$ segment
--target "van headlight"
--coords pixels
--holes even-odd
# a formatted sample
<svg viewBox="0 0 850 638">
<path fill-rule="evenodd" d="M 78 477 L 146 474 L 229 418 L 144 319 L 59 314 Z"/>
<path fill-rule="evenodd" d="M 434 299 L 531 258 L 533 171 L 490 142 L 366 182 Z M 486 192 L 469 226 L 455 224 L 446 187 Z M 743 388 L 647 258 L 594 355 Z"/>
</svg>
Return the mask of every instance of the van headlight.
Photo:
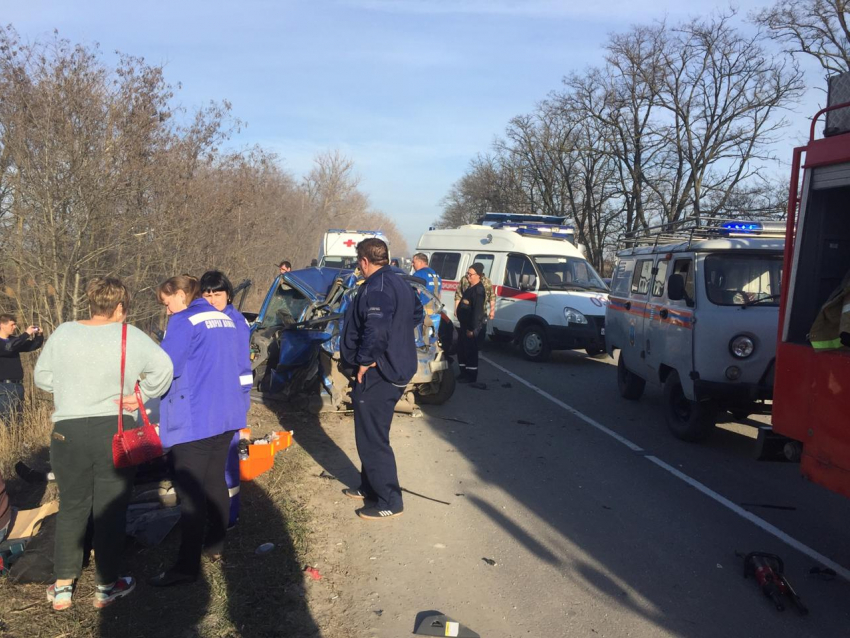
<svg viewBox="0 0 850 638">
<path fill-rule="evenodd" d="M 738 335 L 731 340 L 729 346 L 730 351 L 733 356 L 740 359 L 744 359 L 750 357 L 753 353 L 755 349 L 755 345 L 753 341 L 749 336 L 743 335 Z"/>
<path fill-rule="evenodd" d="M 587 324 L 588 320 L 584 314 L 570 307 L 565 307 L 564 312 L 565 318 L 568 323 L 583 324 Z"/>
</svg>

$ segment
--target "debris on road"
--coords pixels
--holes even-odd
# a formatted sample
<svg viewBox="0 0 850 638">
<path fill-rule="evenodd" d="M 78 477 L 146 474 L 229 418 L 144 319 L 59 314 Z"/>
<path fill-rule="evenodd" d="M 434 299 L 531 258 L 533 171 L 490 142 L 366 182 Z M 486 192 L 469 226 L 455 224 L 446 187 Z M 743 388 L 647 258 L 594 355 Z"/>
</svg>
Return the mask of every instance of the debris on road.
<svg viewBox="0 0 850 638">
<path fill-rule="evenodd" d="M 770 598 L 778 611 L 784 611 L 785 607 L 784 598 L 788 598 L 801 615 L 807 615 L 809 611 L 784 576 L 784 562 L 780 557 L 774 554 L 759 552 L 752 552 L 744 556 L 736 551 L 737 556 L 744 558 L 744 579 L 753 576 L 765 596 Z"/>
<path fill-rule="evenodd" d="M 418 613 L 415 623 L 414 634 L 428 636 L 451 636 L 459 638 L 480 638 L 479 634 L 466 627 L 460 623 L 438 612 L 432 611 L 427 611 Z"/>
<path fill-rule="evenodd" d="M 314 580 L 320 580 L 321 576 L 320 572 L 314 567 L 307 565 L 303 570 L 304 573 L 308 575 Z"/>
<path fill-rule="evenodd" d="M 267 542 L 260 545 L 254 552 L 258 555 L 262 555 L 268 553 L 274 549 L 275 547 L 274 543 Z"/>
<path fill-rule="evenodd" d="M 486 563 L 491 566 L 495 566 L 498 565 L 496 561 L 490 558 L 483 557 L 482 560 Z"/>
<path fill-rule="evenodd" d="M 335 476 L 331 474 L 324 470 L 317 477 L 329 480 L 337 480 Z"/>
</svg>

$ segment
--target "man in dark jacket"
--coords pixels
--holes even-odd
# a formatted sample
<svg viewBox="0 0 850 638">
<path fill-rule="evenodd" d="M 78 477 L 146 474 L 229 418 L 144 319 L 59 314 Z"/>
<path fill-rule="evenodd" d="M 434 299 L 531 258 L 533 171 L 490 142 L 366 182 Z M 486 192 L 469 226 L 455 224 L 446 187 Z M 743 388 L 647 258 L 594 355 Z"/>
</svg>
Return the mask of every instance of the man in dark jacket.
<svg viewBox="0 0 850 638">
<path fill-rule="evenodd" d="M 351 395 L 354 411 L 356 447 L 362 463 L 360 488 L 343 491 L 350 498 L 375 502 L 357 510 L 358 515 L 366 520 L 396 517 L 403 512 L 403 504 L 394 454 L 389 442 L 389 435 L 395 406 L 417 369 L 417 356 L 413 329 L 423 318 L 423 308 L 413 288 L 389 267 L 388 246 L 378 238 L 368 238 L 357 245 L 358 267 L 366 278 L 353 302 L 346 310 L 340 348 L 343 359 L 356 368 L 356 379 Z"/>
<path fill-rule="evenodd" d="M 476 262 L 471 265 L 467 273 L 467 278 L 470 284 L 463 294 L 456 311 L 457 318 L 460 325 L 457 350 L 458 360 L 461 373 L 457 381 L 464 383 L 476 382 L 478 371 L 478 335 L 485 323 L 485 302 L 486 294 L 482 283 L 483 267 L 481 263 Z"/>
<path fill-rule="evenodd" d="M 23 369 L 20 356 L 20 352 L 31 352 L 38 349 L 43 344 L 43 337 L 41 329 L 35 326 L 29 326 L 22 334 L 14 336 L 17 326 L 15 317 L 9 314 L 0 314 L 0 418 L 8 424 L 12 418 L 18 415 L 22 407 L 24 397 L 23 376 Z"/>
</svg>

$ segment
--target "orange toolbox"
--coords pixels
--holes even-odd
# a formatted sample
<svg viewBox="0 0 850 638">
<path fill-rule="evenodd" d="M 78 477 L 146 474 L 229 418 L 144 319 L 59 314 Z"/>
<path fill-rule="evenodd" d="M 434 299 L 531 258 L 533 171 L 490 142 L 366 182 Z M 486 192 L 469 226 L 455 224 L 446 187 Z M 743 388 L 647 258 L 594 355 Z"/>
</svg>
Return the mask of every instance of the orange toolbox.
<svg viewBox="0 0 850 638">
<path fill-rule="evenodd" d="M 265 438 L 266 442 L 262 443 L 252 442 L 247 446 L 247 457 L 240 455 L 240 480 L 245 481 L 250 481 L 264 473 L 273 467 L 275 454 L 279 451 L 284 450 L 291 446 L 293 441 L 293 431 L 278 431 Z M 240 429 L 240 437 L 250 440 L 250 428 Z"/>
</svg>

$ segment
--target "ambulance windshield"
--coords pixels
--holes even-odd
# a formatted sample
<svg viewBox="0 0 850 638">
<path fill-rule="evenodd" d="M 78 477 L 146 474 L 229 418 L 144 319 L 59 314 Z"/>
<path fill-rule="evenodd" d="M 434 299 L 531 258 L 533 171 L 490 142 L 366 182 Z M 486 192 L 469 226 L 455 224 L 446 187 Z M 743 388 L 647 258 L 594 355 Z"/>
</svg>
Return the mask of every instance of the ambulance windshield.
<svg viewBox="0 0 850 638">
<path fill-rule="evenodd" d="M 778 306 L 781 286 L 782 264 L 783 257 L 781 253 L 758 255 L 754 254 L 748 255 L 720 253 L 706 256 L 705 265 L 706 291 L 710 301 L 719 305 L 750 306 Z"/>
<path fill-rule="evenodd" d="M 561 256 L 534 256 L 533 258 L 547 285 L 553 288 L 568 288 L 594 290 L 607 292 L 608 288 L 590 264 L 582 258 Z"/>
</svg>

